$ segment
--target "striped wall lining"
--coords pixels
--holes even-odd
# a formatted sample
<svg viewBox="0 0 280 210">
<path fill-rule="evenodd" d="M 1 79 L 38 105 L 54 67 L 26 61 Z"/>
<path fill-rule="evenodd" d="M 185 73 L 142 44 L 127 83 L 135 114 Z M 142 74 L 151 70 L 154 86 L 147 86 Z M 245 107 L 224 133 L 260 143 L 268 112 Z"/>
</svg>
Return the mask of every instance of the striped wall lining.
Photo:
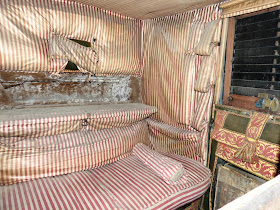
<svg viewBox="0 0 280 210">
<path fill-rule="evenodd" d="M 139 209 L 166 209 L 171 210 L 193 201 L 202 196 L 209 186 L 211 174 L 210 170 L 206 168 L 201 164 L 193 160 L 188 159 L 184 157 L 173 155 L 167 155 L 172 158 L 182 163 L 189 176 L 186 184 L 178 185 L 168 185 L 133 155 L 132 155 L 107 166 L 91 170 L 78 172 L 62 176 L 51 177 L 27 182 L 19 183 L 14 185 L 4 186 L 0 188 L 0 209 L 55 209 L 129 209 L 134 210 Z"/>
<path fill-rule="evenodd" d="M 199 140 L 197 140 L 202 147 L 199 153 L 203 152 L 199 158 L 201 160 L 206 160 L 207 136 L 205 133 L 210 116 L 211 103 L 213 92 L 210 87 L 208 92 L 202 93 L 194 90 L 196 80 L 197 81 L 199 69 L 202 60 L 202 56 L 194 54 L 193 49 L 199 41 L 199 37 L 206 23 L 220 18 L 219 4 L 215 4 L 196 10 L 170 16 L 143 21 L 143 51 L 143 60 L 144 72 L 142 82 L 142 101 L 147 104 L 158 107 L 158 112 L 152 116 L 153 119 L 165 124 L 177 127 L 183 129 L 188 132 L 190 126 L 202 132 Z M 186 142 L 180 141 L 171 141 L 158 132 L 149 138 L 162 144 L 163 151 L 170 151 L 172 147 L 177 151 L 181 150 L 190 157 L 196 159 L 198 158 L 195 154 L 198 149 L 193 150 L 194 144 L 190 147 Z M 212 71 L 206 82 L 210 85 L 215 84 L 215 76 L 219 47 L 215 47 L 215 56 L 213 59 L 213 66 Z M 221 25 L 220 22 L 214 36 L 214 40 L 219 40 Z M 195 66 L 189 65 L 192 60 Z M 160 138 L 166 139 L 160 142 Z"/>
<path fill-rule="evenodd" d="M 0 52 L 1 56 L 0 61 L 0 70 L 5 71 L 43 72 L 58 73 L 65 66 L 65 62 L 52 60 L 52 62 L 49 56 L 49 45 L 48 41 L 52 33 L 63 36 L 70 39 L 76 39 L 90 42 L 97 53 L 99 58 L 96 75 L 116 74 L 121 75 L 128 75 L 141 76 L 140 60 L 141 56 L 141 44 L 140 21 L 108 11 L 99 9 L 91 6 L 65 0 L 4 0 L 0 2 L 0 23 L 1 27 L 0 34 L 0 43 L 1 47 Z"/>
</svg>

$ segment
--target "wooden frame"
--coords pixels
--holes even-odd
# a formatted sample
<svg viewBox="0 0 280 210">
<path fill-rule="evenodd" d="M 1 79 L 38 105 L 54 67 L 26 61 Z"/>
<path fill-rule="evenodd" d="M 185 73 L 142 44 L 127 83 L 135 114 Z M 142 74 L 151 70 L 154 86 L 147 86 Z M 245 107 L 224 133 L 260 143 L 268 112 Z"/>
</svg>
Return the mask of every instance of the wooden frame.
<svg viewBox="0 0 280 210">
<path fill-rule="evenodd" d="M 234 94 L 230 94 L 231 81 L 232 71 L 232 67 L 233 51 L 234 45 L 235 27 L 235 23 L 236 19 L 239 19 L 264 13 L 277 10 L 280 8 L 276 6 L 277 7 L 274 7 L 255 12 L 238 16 L 229 18 L 228 32 L 227 45 L 226 53 L 225 74 L 224 78 L 223 99 L 223 104 L 226 105 L 242 108 L 252 110 L 261 111 L 260 109 L 255 106 L 256 102 L 260 100 L 260 98 L 258 97 L 239 95 Z"/>
</svg>

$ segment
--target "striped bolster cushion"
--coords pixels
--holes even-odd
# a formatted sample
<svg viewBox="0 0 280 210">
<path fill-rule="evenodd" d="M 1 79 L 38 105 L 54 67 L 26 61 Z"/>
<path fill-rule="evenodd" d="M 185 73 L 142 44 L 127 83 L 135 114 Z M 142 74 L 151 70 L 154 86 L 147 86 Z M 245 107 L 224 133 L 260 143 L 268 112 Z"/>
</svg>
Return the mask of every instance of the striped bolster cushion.
<svg viewBox="0 0 280 210">
<path fill-rule="evenodd" d="M 132 154 L 134 155 L 163 179 L 166 183 L 170 184 L 174 184 L 185 183 L 187 180 L 187 175 L 183 166 L 180 162 L 177 161 L 167 157 L 153 150 L 152 150 L 147 146 L 142 143 L 138 143 L 134 148 Z"/>
<path fill-rule="evenodd" d="M 97 60 L 95 51 L 91 48 L 85 47 L 66 38 L 61 36 L 54 35 L 50 38 L 49 43 L 49 48 L 50 58 L 55 59 L 59 59 L 68 60 L 74 63 L 78 66 L 79 70 L 83 72 L 88 72 L 95 73 L 96 71 L 96 66 Z"/>
<path fill-rule="evenodd" d="M 214 45 L 211 43 L 215 33 L 217 27 L 219 23 L 219 20 L 215 20 L 207 23 L 205 28 L 203 32 L 200 40 L 197 46 L 195 47 L 194 52 L 195 54 L 202 55 L 210 55 L 213 47 Z"/>
</svg>

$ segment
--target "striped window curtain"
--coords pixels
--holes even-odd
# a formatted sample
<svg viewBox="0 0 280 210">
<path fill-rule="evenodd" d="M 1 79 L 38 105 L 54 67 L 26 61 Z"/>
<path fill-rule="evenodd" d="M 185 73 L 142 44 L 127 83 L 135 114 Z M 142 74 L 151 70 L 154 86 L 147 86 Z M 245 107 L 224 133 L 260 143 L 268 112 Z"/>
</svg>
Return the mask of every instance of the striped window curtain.
<svg viewBox="0 0 280 210">
<path fill-rule="evenodd" d="M 126 75 L 141 76 L 141 69 L 140 65 L 141 53 L 141 32 L 140 21 L 90 6 L 69 1 L 61 0 L 31 0 L 27 1 L 23 0 L 4 0 L 0 2 L 0 45 L 3 46 L 0 50 L 0 70 L 5 71 L 47 72 L 54 73 L 58 73 L 66 66 L 67 60 L 63 59 L 51 59 L 49 51 L 49 40 L 53 34 L 70 39 L 75 39 L 90 42 L 92 47 L 97 54 L 98 60 L 95 75 Z M 85 69 L 83 71 L 92 72 L 92 69 Z"/>
</svg>

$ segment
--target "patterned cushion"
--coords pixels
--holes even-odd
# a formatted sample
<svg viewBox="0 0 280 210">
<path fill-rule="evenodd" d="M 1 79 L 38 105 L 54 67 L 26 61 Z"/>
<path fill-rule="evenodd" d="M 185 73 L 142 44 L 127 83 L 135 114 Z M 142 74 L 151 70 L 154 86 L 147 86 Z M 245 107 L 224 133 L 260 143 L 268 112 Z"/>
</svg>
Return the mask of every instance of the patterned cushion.
<svg viewBox="0 0 280 210">
<path fill-rule="evenodd" d="M 165 156 L 159 153 L 154 150 L 152 150 L 147 146 L 141 143 L 138 143 L 134 148 L 132 152 L 132 154 L 136 156 L 138 158 L 146 165 L 150 168 L 163 179 L 166 183 L 171 184 L 177 184 L 186 182 L 187 176 L 187 175 L 181 163 Z"/>
</svg>

